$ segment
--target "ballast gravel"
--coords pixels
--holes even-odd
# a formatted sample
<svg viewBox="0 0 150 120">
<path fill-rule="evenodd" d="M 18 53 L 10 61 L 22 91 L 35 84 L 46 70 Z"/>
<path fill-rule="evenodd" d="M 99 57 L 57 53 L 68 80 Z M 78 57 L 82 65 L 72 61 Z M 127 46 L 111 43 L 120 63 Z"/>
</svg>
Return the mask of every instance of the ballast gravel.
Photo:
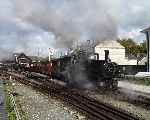
<svg viewBox="0 0 150 120">
<path fill-rule="evenodd" d="M 149 93 L 150 95 L 150 86 L 140 85 L 134 84 L 127 81 L 119 81 L 118 85 L 119 87 L 131 90 L 138 91 L 145 93 Z"/>
<path fill-rule="evenodd" d="M 131 104 L 133 103 L 129 103 L 125 96 L 129 95 L 130 99 L 132 99 L 132 96 L 134 100 L 135 98 L 136 94 L 137 96 L 138 91 L 143 93 L 150 93 L 150 86 L 138 85 L 124 81 L 120 81 L 119 84 L 120 89 L 119 87 L 120 91 L 121 89 L 121 95 L 120 93 L 118 94 L 114 94 L 114 92 L 102 93 L 101 91 L 97 92 L 86 91 L 85 93 L 89 96 L 97 100 L 104 102 L 104 103 L 108 103 L 118 108 L 133 114 L 138 117 L 142 120 L 150 120 L 150 107 L 147 108 L 147 109 L 137 105 Z M 125 100 L 122 99 L 126 98 L 125 99 Z M 133 95 L 134 93 L 135 95 Z"/>
<path fill-rule="evenodd" d="M 45 95 L 35 90 L 28 86 L 15 82 L 14 85 L 15 90 L 19 95 L 20 102 L 22 106 L 23 111 L 26 113 L 28 120 L 87 120 L 87 118 L 83 115 L 77 111 L 68 106 L 67 106 L 62 102 L 58 100 L 51 98 L 51 96 Z M 89 96 L 94 98 L 105 103 L 108 103 L 118 108 L 130 112 L 128 113 L 133 113 L 134 115 L 138 117 L 142 120 L 150 120 L 150 109 L 146 109 L 139 106 L 137 106 L 128 102 L 129 101 L 117 100 L 119 99 L 117 98 L 122 96 L 119 94 L 114 97 L 114 93 L 112 92 L 105 94 L 98 92 L 92 91 L 94 92 L 88 91 L 84 92 Z M 126 89 L 130 87 L 122 87 L 126 85 L 128 86 L 133 86 L 132 89 L 133 90 L 144 92 L 145 92 L 145 86 L 140 86 L 138 89 L 138 86 L 134 85 L 135 84 L 130 85 L 130 83 L 120 83 L 122 84 L 118 87 L 126 88 Z M 146 92 L 149 88 L 146 87 Z M 135 90 L 134 88 L 135 86 Z"/>
<path fill-rule="evenodd" d="M 80 114 L 80 113 L 73 109 L 71 107 L 64 104 L 61 101 L 51 98 L 51 96 L 45 95 L 39 92 L 38 92 L 30 87 L 16 82 L 12 85 L 14 85 L 15 91 L 16 92 L 19 94 L 19 100 L 23 110 L 24 111 L 26 115 L 28 120 L 87 120 L 87 118 L 83 115 Z"/>
</svg>

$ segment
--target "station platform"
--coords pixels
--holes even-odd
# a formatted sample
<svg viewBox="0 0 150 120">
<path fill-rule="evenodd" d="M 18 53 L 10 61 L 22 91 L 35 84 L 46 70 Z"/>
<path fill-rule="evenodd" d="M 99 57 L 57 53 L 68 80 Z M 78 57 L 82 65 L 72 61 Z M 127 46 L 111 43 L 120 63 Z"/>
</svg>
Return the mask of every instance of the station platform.
<svg viewBox="0 0 150 120">
<path fill-rule="evenodd" d="M 8 116 L 6 111 L 5 102 L 5 94 L 3 84 L 3 80 L 0 80 L 0 120 L 8 120 Z"/>
<path fill-rule="evenodd" d="M 146 77 L 150 78 L 150 72 L 139 72 L 134 76 L 137 77 Z"/>
</svg>

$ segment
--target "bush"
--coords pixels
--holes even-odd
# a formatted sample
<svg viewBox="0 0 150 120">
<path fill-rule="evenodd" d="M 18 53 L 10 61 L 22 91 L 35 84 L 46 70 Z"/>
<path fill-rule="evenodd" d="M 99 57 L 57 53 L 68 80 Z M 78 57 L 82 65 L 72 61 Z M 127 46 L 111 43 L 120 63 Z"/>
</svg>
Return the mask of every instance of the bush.
<svg viewBox="0 0 150 120">
<path fill-rule="evenodd" d="M 6 95 L 6 108 L 8 112 L 8 116 L 9 120 L 16 120 L 16 116 L 14 110 L 14 108 L 11 102 L 10 96 L 8 95 Z"/>
<path fill-rule="evenodd" d="M 145 79 L 145 83 L 148 87 L 150 84 L 150 79 Z"/>
</svg>

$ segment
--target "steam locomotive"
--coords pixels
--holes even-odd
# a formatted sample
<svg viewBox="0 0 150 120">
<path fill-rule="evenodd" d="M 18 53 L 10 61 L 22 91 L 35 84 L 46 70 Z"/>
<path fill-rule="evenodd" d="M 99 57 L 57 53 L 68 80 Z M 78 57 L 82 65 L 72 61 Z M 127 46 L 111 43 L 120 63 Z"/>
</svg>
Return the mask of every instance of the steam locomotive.
<svg viewBox="0 0 150 120">
<path fill-rule="evenodd" d="M 75 87 L 80 87 L 95 86 L 103 88 L 112 89 L 117 88 L 117 81 L 115 78 L 118 74 L 118 67 L 116 63 L 112 62 L 111 61 L 109 58 L 109 51 L 106 50 L 105 53 L 105 60 L 99 60 L 99 54 L 95 53 L 93 55 L 94 59 L 89 58 L 87 54 L 82 51 L 78 51 L 78 53 L 73 53 L 69 55 L 64 56 L 60 58 L 54 59 L 48 62 L 41 62 L 33 63 L 27 66 L 23 65 L 19 65 L 19 67 L 18 68 L 22 70 L 20 71 L 28 71 L 27 77 L 28 76 L 36 77 L 35 73 L 33 76 L 33 72 L 48 76 L 50 78 L 62 81 L 66 83 L 67 83 L 68 86 Z"/>
</svg>

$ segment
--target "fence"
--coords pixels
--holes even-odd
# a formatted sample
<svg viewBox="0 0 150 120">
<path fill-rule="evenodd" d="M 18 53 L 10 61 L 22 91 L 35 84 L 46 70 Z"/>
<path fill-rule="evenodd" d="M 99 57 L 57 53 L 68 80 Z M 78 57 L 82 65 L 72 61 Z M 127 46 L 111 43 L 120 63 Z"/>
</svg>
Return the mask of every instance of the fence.
<svg viewBox="0 0 150 120">
<path fill-rule="evenodd" d="M 147 68 L 146 69 L 146 65 L 119 65 L 119 69 L 122 74 L 129 75 L 134 75 L 139 72 L 146 72 Z"/>
<path fill-rule="evenodd" d="M 16 115 L 17 120 L 21 120 L 20 114 L 19 114 L 15 100 L 14 96 L 12 94 L 8 94 L 10 95 L 10 99 L 13 105 L 14 110 Z"/>
</svg>

